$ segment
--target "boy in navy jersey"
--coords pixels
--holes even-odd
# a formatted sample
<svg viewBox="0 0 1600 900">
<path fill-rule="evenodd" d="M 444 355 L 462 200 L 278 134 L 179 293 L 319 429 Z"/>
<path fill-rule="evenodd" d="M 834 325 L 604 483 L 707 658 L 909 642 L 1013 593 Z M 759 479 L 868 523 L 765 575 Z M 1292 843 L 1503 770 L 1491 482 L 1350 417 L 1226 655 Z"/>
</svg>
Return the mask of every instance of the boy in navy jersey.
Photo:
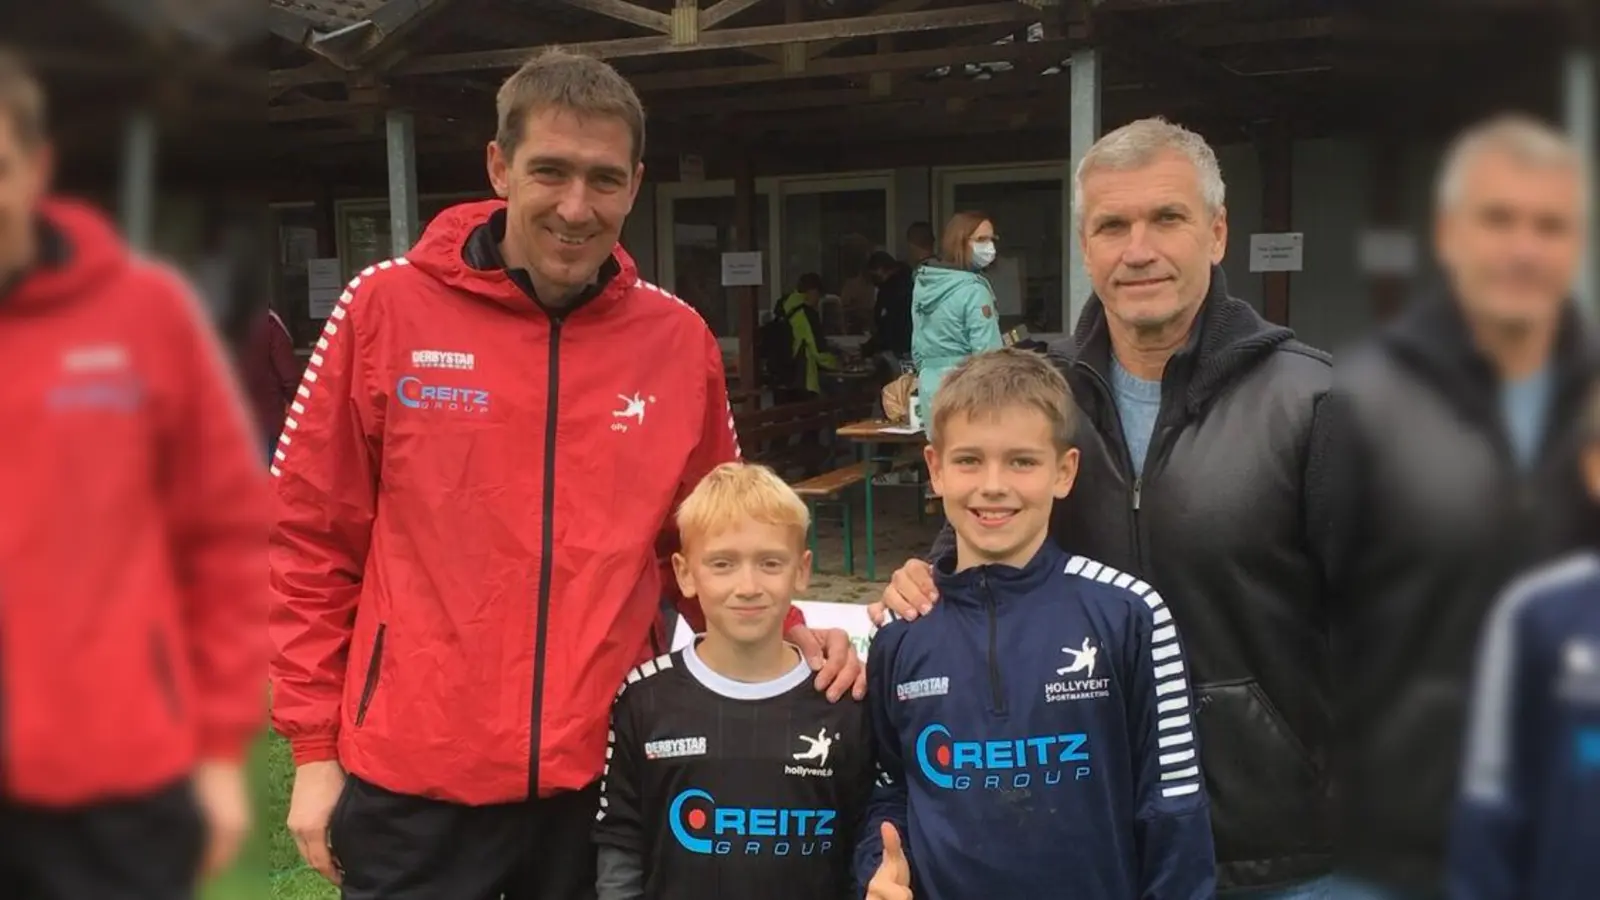
<svg viewBox="0 0 1600 900">
<path fill-rule="evenodd" d="M 1482 641 L 1461 798 L 1454 825 L 1448 887 L 1449 900 L 1588 900 L 1600 895 L 1600 553 L 1592 548 L 1550 564 L 1512 583 L 1489 620 Z M 1598 385 L 1587 410 L 1581 461 L 1596 519 L 1600 521 L 1600 389 Z"/>
<path fill-rule="evenodd" d="M 1183 655 L 1169 610 L 1148 584 L 1083 557 L 1068 555 L 1046 537 L 1052 503 L 1071 492 L 1079 455 L 1072 445 L 1074 407 L 1066 381 L 1044 357 L 1021 350 L 997 350 L 971 357 L 946 376 L 933 407 L 927 465 L 957 538 L 956 554 L 934 562 L 941 603 L 915 623 L 894 620 L 879 630 L 870 648 L 868 702 L 880 775 L 857 854 L 856 872 L 869 900 L 1072 897 L 1076 900 L 1199 900 L 1215 894 L 1213 848 Z"/>
<path fill-rule="evenodd" d="M 676 513 L 683 549 L 672 560 L 683 595 L 699 599 L 708 629 L 691 647 L 653 660 L 630 673 L 615 702 L 595 836 L 599 849 L 598 900 L 717 900 L 840 900 L 852 890 L 851 861 L 858 823 L 871 789 L 871 755 L 864 704 L 847 697 L 835 705 L 811 687 L 812 672 L 795 647 L 783 642 L 783 623 L 793 596 L 806 588 L 812 561 L 805 545 L 810 516 L 802 500 L 767 467 L 729 462 L 710 472 Z"/>
</svg>

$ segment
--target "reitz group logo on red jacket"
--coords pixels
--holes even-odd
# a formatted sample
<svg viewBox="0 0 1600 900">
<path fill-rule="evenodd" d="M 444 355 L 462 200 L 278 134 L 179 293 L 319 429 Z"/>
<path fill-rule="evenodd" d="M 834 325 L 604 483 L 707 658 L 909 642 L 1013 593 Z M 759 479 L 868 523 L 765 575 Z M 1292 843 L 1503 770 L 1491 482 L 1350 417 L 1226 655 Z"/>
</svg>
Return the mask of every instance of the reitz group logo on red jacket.
<svg viewBox="0 0 1600 900">
<path fill-rule="evenodd" d="M 396 394 L 401 404 L 409 408 L 474 413 L 486 413 L 489 409 L 491 391 L 476 388 L 426 384 L 419 377 L 407 375 L 400 378 L 397 383 Z"/>
</svg>

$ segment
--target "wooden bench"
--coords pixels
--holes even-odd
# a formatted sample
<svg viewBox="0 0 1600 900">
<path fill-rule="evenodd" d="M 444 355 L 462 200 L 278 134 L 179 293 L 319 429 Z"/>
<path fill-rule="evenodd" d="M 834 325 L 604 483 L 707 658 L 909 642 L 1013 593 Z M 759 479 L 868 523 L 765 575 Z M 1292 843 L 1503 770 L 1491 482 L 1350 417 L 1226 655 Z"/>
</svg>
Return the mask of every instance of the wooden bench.
<svg viewBox="0 0 1600 900">
<path fill-rule="evenodd" d="M 805 501 L 812 514 L 808 538 L 809 545 L 815 557 L 817 534 L 816 512 L 822 507 L 837 507 L 841 510 L 845 573 L 853 575 L 855 570 L 854 559 L 854 529 L 852 503 L 848 490 L 864 483 L 867 477 L 866 466 L 861 463 L 852 463 L 792 485 L 795 492 Z"/>
<path fill-rule="evenodd" d="M 820 440 L 813 444 L 791 445 L 789 441 L 792 436 L 815 432 L 821 437 L 871 407 L 872 397 L 864 394 L 829 397 L 798 403 L 783 404 L 752 411 L 737 412 L 734 416 L 735 427 L 746 459 L 767 464 L 783 475 L 793 468 L 814 468 L 832 464 L 837 455 L 837 448 Z"/>
</svg>

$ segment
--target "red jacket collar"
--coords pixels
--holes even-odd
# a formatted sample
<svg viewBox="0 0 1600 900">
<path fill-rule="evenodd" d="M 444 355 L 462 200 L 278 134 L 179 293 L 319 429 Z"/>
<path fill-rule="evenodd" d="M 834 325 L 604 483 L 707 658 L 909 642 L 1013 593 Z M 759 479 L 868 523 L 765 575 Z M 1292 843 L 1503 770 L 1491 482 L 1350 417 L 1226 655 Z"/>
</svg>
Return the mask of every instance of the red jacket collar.
<svg viewBox="0 0 1600 900">
<path fill-rule="evenodd" d="M 533 308 L 544 309 L 531 295 L 523 274 L 507 271 L 498 252 L 498 235 L 493 232 L 497 219 L 503 235 L 506 204 L 502 199 L 461 204 L 444 210 L 431 222 L 420 241 L 406 257 L 413 267 L 458 290 L 519 312 L 526 312 Z M 601 279 L 594 294 L 566 311 L 568 315 L 585 314 L 602 314 L 619 303 L 638 282 L 636 264 L 618 243 L 601 271 Z M 473 247 L 485 247 L 485 242 L 494 247 L 488 259 L 477 259 Z"/>
</svg>

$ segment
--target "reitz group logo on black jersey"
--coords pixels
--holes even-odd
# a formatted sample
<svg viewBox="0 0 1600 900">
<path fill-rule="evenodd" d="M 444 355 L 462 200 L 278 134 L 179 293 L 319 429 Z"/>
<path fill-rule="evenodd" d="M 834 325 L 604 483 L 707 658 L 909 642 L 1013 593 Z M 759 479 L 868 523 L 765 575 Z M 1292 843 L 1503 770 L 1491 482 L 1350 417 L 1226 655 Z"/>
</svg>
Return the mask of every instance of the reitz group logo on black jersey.
<svg viewBox="0 0 1600 900">
<path fill-rule="evenodd" d="M 689 852 L 706 855 L 785 856 L 793 855 L 810 856 L 825 853 L 832 848 L 837 814 L 835 810 L 773 807 L 748 807 L 720 806 L 708 791 L 689 789 L 679 793 L 671 803 L 668 819 L 673 836 Z"/>
<path fill-rule="evenodd" d="M 949 790 L 965 791 L 977 786 L 984 790 L 1024 789 L 1038 785 L 1058 785 L 1065 779 L 1080 781 L 1092 777 L 1087 735 L 1080 733 L 1039 735 L 1013 739 L 974 741 L 955 740 L 945 726 L 936 723 L 926 726 L 918 736 L 915 746 L 916 761 L 925 778 L 936 787 Z"/>
</svg>

